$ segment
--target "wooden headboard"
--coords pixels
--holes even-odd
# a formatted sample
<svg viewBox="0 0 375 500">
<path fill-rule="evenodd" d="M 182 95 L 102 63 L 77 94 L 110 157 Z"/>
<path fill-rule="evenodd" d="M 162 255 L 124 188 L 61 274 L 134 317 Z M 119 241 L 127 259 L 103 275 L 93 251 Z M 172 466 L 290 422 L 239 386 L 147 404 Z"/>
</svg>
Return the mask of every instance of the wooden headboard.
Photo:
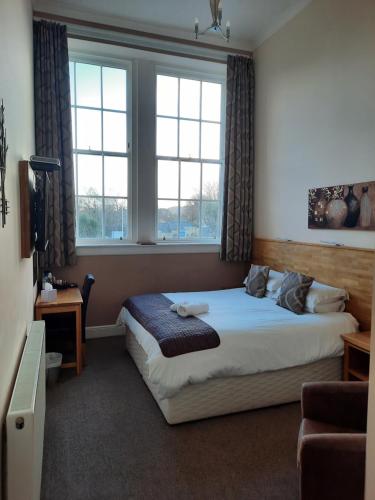
<svg viewBox="0 0 375 500">
<path fill-rule="evenodd" d="M 359 322 L 361 330 L 371 330 L 371 316 L 374 266 L 375 260 L 375 250 L 305 243 L 266 239 L 259 239 L 254 240 L 252 261 L 256 264 L 268 265 L 275 270 L 282 271 L 286 269 L 303 273 L 312 276 L 318 281 L 333 286 L 346 289 L 350 295 L 350 299 L 347 305 L 347 311 L 351 312 Z"/>
</svg>

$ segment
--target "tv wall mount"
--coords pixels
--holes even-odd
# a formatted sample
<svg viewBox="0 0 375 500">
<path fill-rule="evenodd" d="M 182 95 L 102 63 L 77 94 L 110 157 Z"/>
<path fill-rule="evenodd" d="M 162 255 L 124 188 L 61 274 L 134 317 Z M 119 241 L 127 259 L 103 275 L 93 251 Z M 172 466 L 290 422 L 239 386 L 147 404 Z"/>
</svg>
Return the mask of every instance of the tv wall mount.
<svg viewBox="0 0 375 500">
<path fill-rule="evenodd" d="M 31 156 L 29 162 L 31 167 L 34 171 L 41 172 L 50 172 L 55 171 L 60 169 L 61 163 L 59 158 L 55 158 L 36 156 Z"/>
</svg>

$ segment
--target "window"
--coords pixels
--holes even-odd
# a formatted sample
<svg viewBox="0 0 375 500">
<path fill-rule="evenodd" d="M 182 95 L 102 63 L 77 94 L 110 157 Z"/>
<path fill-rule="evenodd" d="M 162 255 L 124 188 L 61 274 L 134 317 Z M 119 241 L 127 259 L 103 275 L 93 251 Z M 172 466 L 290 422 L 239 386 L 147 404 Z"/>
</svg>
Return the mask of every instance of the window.
<svg viewBox="0 0 375 500">
<path fill-rule="evenodd" d="M 220 235 L 220 217 L 222 146 L 222 84 L 217 82 L 173 76 L 166 74 L 157 74 L 156 109 L 157 196 L 157 239 L 162 240 L 217 240 Z"/>
<path fill-rule="evenodd" d="M 222 171 L 224 143 L 223 138 L 223 116 L 225 93 L 225 65 L 170 59 L 174 67 L 164 66 L 169 60 L 168 56 L 153 54 L 147 60 L 132 49 L 128 52 L 114 48 L 111 56 L 102 47 L 94 57 L 92 45 L 72 42 L 70 58 L 71 100 L 76 206 L 76 235 L 81 254 L 121 253 L 163 252 L 175 246 L 141 247 L 135 243 L 152 241 L 175 244 L 176 252 L 181 250 L 181 243 L 206 244 L 204 251 L 217 251 L 221 227 Z"/>
<path fill-rule="evenodd" d="M 127 69 L 97 64 L 93 64 L 71 61 L 70 67 L 73 139 L 76 203 L 76 234 L 78 242 L 87 240 L 104 241 L 128 239 L 130 234 L 129 228 L 128 205 L 129 140 L 128 136 L 129 126 L 127 86 L 128 73 Z"/>
</svg>

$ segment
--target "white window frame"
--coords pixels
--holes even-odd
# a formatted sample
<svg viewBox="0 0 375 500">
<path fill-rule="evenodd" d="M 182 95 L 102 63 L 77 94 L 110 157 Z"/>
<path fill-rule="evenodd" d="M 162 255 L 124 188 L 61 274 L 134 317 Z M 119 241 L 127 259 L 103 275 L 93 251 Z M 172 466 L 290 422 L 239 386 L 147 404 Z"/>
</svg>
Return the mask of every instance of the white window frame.
<svg viewBox="0 0 375 500">
<path fill-rule="evenodd" d="M 171 62 L 165 60 L 170 56 L 157 56 L 131 50 L 121 50 L 116 47 L 109 53 L 108 46 L 97 47 L 87 42 L 78 44 L 74 39 L 69 50 L 69 61 L 96 64 L 127 70 L 127 135 L 129 146 L 128 155 L 128 240 L 77 239 L 77 256 L 99 255 L 164 254 L 187 253 L 220 253 L 220 241 L 211 239 L 205 240 L 175 240 L 165 241 L 157 240 L 157 195 L 156 134 L 156 73 L 167 72 L 172 76 L 222 83 L 222 126 L 221 155 L 224 160 L 224 148 L 226 77 L 220 67 L 198 70 L 195 61 L 171 57 Z M 139 240 L 144 241 L 153 241 L 157 244 L 149 245 L 139 244 Z M 223 186 L 224 169 L 222 167 L 220 181 Z M 222 199 L 220 199 L 220 212 L 222 212 Z M 143 153 L 147 148 L 147 155 Z M 144 128 L 146 123 L 146 135 Z M 145 79 L 147 83 L 144 87 Z"/>
<path fill-rule="evenodd" d="M 127 170 L 127 184 L 128 190 L 127 194 L 128 232 L 127 238 L 118 239 L 104 238 L 79 238 L 78 233 L 78 220 L 77 216 L 78 212 L 78 179 L 74 178 L 75 190 L 75 212 L 76 234 L 76 247 L 115 246 L 133 243 L 134 231 L 134 225 L 133 217 L 134 213 L 133 184 L 133 142 L 132 126 L 133 118 L 132 79 L 132 62 L 125 60 L 120 60 L 111 58 L 81 54 L 73 51 L 69 51 L 69 62 L 97 65 L 98 66 L 126 70 L 126 115 L 127 137 L 127 153 L 109 152 L 102 150 L 91 152 L 88 150 L 81 150 L 77 148 L 77 113 L 75 113 L 75 148 L 73 148 L 73 155 L 85 154 L 104 157 L 102 155 L 121 157 L 126 157 L 128 161 Z M 75 95 L 73 107 L 77 108 L 116 112 L 116 110 L 108 110 L 105 108 L 98 108 L 82 106 L 77 105 L 77 96 Z M 103 148 L 103 115 L 102 118 L 101 129 L 102 143 Z M 76 83 L 76 73 L 74 76 L 75 83 L 74 87 L 76 95 L 77 90 Z M 104 200 L 106 197 L 104 193 L 97 198 Z M 101 95 L 103 99 L 103 83 L 101 80 Z M 104 232 L 104 219 L 102 222 Z M 101 174 L 104 176 L 104 169 Z M 102 208 L 102 218 L 104 213 Z"/>
<path fill-rule="evenodd" d="M 161 115 L 157 115 L 156 103 L 155 105 L 155 183 L 156 188 L 155 199 L 155 228 L 154 241 L 158 244 L 208 244 L 219 245 L 221 238 L 222 221 L 224 170 L 225 138 L 225 115 L 226 93 L 226 82 L 224 77 L 208 73 L 204 73 L 191 70 L 186 70 L 175 67 L 155 65 L 155 104 L 157 101 L 157 76 L 160 75 L 178 78 L 221 84 L 221 104 L 220 127 L 220 156 L 219 160 L 203 160 L 200 158 L 183 158 L 179 156 L 179 123 L 182 118 L 173 116 Z M 218 204 L 219 202 L 218 233 L 217 238 L 179 238 L 162 240 L 158 238 L 158 159 L 176 161 L 179 163 L 179 197 L 176 201 L 180 204 L 181 200 L 180 195 L 180 187 L 181 173 L 180 162 L 192 162 L 220 164 L 219 193 Z M 178 124 L 177 135 L 178 153 L 176 157 L 158 156 L 156 151 L 157 137 L 157 120 L 158 116 L 176 119 Z M 202 120 L 201 115 L 199 119 L 193 119 L 187 118 L 187 120 L 198 122 L 200 126 L 199 138 L 200 142 L 199 148 L 201 148 L 201 126 L 202 122 L 213 123 L 219 123 L 208 120 Z M 180 225 L 180 210 L 179 208 L 178 219 L 178 225 Z M 202 193 L 200 193 L 200 207 L 202 204 Z M 180 96 L 178 93 L 178 110 L 180 102 Z M 202 188 L 202 167 L 201 169 L 201 190 Z M 200 107 L 202 107 L 202 94 Z M 202 209 L 200 208 L 200 219 Z"/>
</svg>

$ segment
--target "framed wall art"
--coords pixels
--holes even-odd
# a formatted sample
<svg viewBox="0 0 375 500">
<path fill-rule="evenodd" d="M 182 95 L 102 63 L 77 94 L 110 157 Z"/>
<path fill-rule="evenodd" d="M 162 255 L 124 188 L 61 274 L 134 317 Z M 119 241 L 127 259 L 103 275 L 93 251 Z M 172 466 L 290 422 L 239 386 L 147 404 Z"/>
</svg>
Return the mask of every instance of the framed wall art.
<svg viewBox="0 0 375 500">
<path fill-rule="evenodd" d="M 359 230 L 375 231 L 375 181 L 345 185 L 341 185 L 310 189 L 308 196 L 308 228 L 313 229 Z"/>
</svg>

